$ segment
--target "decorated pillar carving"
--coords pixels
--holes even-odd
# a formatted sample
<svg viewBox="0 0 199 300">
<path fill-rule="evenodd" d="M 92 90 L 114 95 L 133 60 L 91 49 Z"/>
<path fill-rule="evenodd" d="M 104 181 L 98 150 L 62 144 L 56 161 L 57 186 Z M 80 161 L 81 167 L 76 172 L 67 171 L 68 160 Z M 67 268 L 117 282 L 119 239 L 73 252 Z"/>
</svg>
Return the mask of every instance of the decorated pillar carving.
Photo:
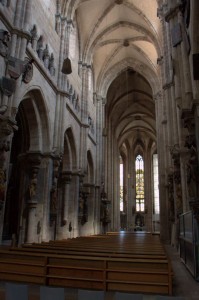
<svg viewBox="0 0 199 300">
<path fill-rule="evenodd" d="M 183 127 L 187 129 L 185 138 L 184 147 L 188 148 L 188 153 L 186 161 L 186 172 L 187 192 L 187 196 L 189 203 L 190 208 L 192 208 L 195 203 L 199 203 L 199 193 L 198 188 L 199 182 L 198 161 L 198 157 L 196 141 L 195 130 L 195 126 L 194 115 L 192 111 L 188 110 L 187 111 L 183 111 L 182 116 L 183 123 Z"/>
<path fill-rule="evenodd" d="M 105 191 L 104 184 L 102 185 L 101 200 L 101 215 L 100 219 L 102 223 L 103 231 L 104 234 L 106 232 L 108 228 L 107 228 L 109 223 L 111 222 L 110 205 L 111 203 L 109 199 L 108 201 L 107 194 Z"/>
<path fill-rule="evenodd" d="M 17 129 L 16 123 L 11 120 L 3 115 L 0 114 L 0 211 L 3 210 L 5 202 L 6 185 L 7 177 L 7 168 L 9 156 L 10 146 L 10 137 L 13 132 L 13 131 Z"/>
<path fill-rule="evenodd" d="M 83 185 L 83 176 L 82 173 L 79 179 L 79 190 L 78 213 L 78 222 L 82 225 L 84 225 L 88 220 L 88 196 L 90 193 L 90 189 Z"/>
<path fill-rule="evenodd" d="M 175 144 L 170 150 L 171 155 L 173 160 L 174 172 L 173 171 L 174 184 L 175 210 L 175 216 L 177 219 L 182 212 L 183 212 L 182 201 L 182 193 L 181 180 L 180 161 L 180 150 L 179 145 Z"/>
<path fill-rule="evenodd" d="M 53 225 L 56 227 L 57 218 L 58 206 L 58 181 L 60 174 L 60 165 L 62 157 L 60 156 L 56 156 L 58 157 L 54 157 L 53 162 L 53 168 L 52 181 L 52 185 L 50 193 L 50 226 L 54 226 Z"/>
<path fill-rule="evenodd" d="M 35 242 L 36 240 L 37 229 L 36 212 L 38 201 L 37 186 L 38 188 L 38 175 L 40 167 L 41 161 L 41 155 L 38 153 L 28 153 L 27 157 L 29 173 L 29 183 L 27 193 L 27 233 L 26 242 L 29 243 Z"/>
</svg>

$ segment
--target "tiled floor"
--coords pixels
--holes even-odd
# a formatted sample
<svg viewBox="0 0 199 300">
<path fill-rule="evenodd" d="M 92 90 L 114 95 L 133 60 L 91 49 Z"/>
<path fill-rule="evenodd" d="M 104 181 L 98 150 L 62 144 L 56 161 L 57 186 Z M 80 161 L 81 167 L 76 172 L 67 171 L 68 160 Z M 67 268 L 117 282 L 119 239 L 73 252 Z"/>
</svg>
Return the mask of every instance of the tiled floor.
<svg viewBox="0 0 199 300">
<path fill-rule="evenodd" d="M 199 282 L 196 282 L 186 268 L 182 263 L 177 252 L 174 248 L 170 246 L 166 246 L 166 250 L 168 254 L 171 259 L 173 268 L 174 275 L 173 280 L 173 297 L 166 297 L 160 298 L 161 300 L 174 299 L 178 300 L 178 297 L 182 297 L 182 299 L 191 300 L 199 300 Z M 40 289 L 39 286 L 29 286 L 29 300 L 40 300 L 39 293 Z M 65 289 L 65 300 L 77 300 L 78 298 L 77 289 L 71 289 Z M 0 300 L 5 300 L 4 282 L 0 282 Z M 115 292 L 107 292 L 105 295 L 105 300 L 114 300 Z M 143 300 L 156 300 L 159 298 L 155 295 L 143 295 Z M 132 294 L 132 300 L 135 299 Z"/>
</svg>

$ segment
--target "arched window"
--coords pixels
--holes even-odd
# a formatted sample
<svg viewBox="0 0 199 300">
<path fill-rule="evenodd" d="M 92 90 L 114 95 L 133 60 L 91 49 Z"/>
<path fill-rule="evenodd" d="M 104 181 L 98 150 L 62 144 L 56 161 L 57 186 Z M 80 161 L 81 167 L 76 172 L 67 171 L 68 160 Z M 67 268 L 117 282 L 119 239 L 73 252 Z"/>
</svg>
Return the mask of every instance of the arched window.
<svg viewBox="0 0 199 300">
<path fill-rule="evenodd" d="M 144 163 L 143 159 L 141 155 L 137 155 L 135 163 L 136 181 L 136 211 L 143 212 L 145 208 L 145 201 L 144 196 L 145 198 L 144 191 Z"/>
<path fill-rule="evenodd" d="M 120 156 L 120 211 L 123 212 L 123 199 L 124 201 L 123 196 L 123 162 Z"/>
<path fill-rule="evenodd" d="M 153 174 L 154 190 L 154 212 L 155 214 L 159 214 L 160 210 L 159 203 L 159 188 L 158 171 L 158 156 L 159 155 L 155 154 L 153 156 Z"/>
</svg>

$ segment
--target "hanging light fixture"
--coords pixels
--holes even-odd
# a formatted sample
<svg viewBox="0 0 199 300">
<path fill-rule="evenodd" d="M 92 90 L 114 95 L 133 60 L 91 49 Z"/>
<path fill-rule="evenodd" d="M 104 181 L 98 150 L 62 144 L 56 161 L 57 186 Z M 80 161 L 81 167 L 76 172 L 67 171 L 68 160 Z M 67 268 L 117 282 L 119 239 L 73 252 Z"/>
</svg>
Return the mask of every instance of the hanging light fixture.
<svg viewBox="0 0 199 300">
<path fill-rule="evenodd" d="M 72 71 L 71 62 L 69 58 L 67 57 L 68 58 L 64 59 L 61 72 L 64 74 L 68 74 L 67 75 L 72 73 Z"/>
<path fill-rule="evenodd" d="M 123 4 L 123 0 L 115 0 L 115 3 L 119 5 L 122 4 Z"/>
</svg>

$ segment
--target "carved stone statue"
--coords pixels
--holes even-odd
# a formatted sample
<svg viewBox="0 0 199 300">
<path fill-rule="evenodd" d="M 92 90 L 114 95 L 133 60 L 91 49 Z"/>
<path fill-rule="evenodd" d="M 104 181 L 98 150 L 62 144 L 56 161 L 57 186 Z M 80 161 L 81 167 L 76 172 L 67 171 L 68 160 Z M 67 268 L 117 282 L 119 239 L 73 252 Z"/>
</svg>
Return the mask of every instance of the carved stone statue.
<svg viewBox="0 0 199 300">
<path fill-rule="evenodd" d="M 10 33 L 8 31 L 4 30 L 0 30 L 0 55 L 3 55 L 1 56 L 6 57 L 8 54 L 8 49 L 11 38 Z"/>
<path fill-rule="evenodd" d="M 42 35 L 41 35 L 38 40 L 37 45 L 37 50 L 38 56 L 40 59 L 41 61 L 43 58 L 43 50 L 44 52 L 43 47 L 44 40 Z"/>
<path fill-rule="evenodd" d="M 49 66 L 49 58 L 50 58 L 48 46 L 46 43 L 46 47 L 43 52 L 43 57 L 44 65 L 47 69 Z"/>
<path fill-rule="evenodd" d="M 30 181 L 29 188 L 29 199 L 32 200 L 34 199 L 36 195 L 37 181 L 37 172 L 33 171 L 32 177 Z"/>
<path fill-rule="evenodd" d="M 197 174 L 198 172 L 197 155 L 197 154 L 193 147 L 191 150 L 190 157 L 187 163 L 187 183 L 189 195 L 190 200 L 192 201 L 196 199 L 197 197 L 198 182 L 198 178 Z"/>
<path fill-rule="evenodd" d="M 54 76 L 55 74 L 54 58 L 54 57 L 53 53 L 52 52 L 49 60 L 49 68 L 48 66 L 51 76 Z"/>
<path fill-rule="evenodd" d="M 31 34 L 31 42 L 33 50 L 36 51 L 38 36 L 38 34 L 36 25 L 35 24 L 30 32 Z"/>
</svg>

